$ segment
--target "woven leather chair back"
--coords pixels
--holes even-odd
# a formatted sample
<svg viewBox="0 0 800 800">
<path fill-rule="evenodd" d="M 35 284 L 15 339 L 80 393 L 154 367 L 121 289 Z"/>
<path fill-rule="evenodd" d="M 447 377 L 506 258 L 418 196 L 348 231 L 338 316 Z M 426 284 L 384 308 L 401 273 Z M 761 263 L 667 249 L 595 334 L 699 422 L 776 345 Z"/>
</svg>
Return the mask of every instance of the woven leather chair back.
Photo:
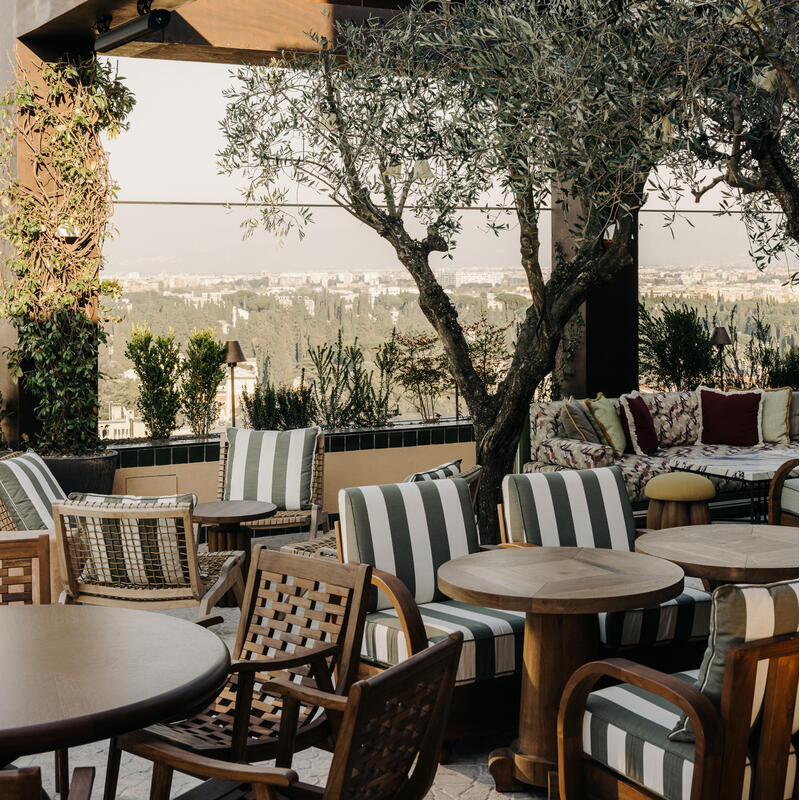
<svg viewBox="0 0 800 800">
<path fill-rule="evenodd" d="M 462 644 L 461 634 L 455 634 L 381 674 L 355 684 L 350 692 L 334 754 L 333 763 L 324 794 L 324 800 L 346 797 L 352 800 L 419 800 L 427 794 L 436 772 Z"/>
</svg>

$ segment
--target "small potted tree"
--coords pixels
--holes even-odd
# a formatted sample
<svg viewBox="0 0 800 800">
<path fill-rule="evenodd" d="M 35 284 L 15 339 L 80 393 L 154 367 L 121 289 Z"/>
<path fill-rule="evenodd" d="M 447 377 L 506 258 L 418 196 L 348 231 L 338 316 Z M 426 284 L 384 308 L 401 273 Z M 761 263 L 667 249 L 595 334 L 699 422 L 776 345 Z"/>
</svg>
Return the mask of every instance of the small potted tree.
<svg viewBox="0 0 800 800">
<path fill-rule="evenodd" d="M 225 345 L 216 339 L 214 328 L 192 331 L 187 344 L 183 368 L 184 377 L 181 389 L 183 412 L 194 435 L 207 437 L 219 417 L 220 405 L 216 398 L 220 383 L 225 379 Z"/>
<path fill-rule="evenodd" d="M 118 291 L 114 283 L 100 280 L 103 242 L 108 233 L 114 190 L 100 136 L 118 134 L 133 103 L 133 97 L 113 73 L 111 66 L 92 58 L 48 64 L 23 74 L 3 100 L 0 128 L 0 236 L 14 248 L 5 265 L 14 279 L 5 283 L 0 294 L 0 311 L 16 327 L 17 346 L 6 350 L 10 374 L 20 381 L 26 407 L 19 408 L 23 439 L 45 457 L 64 490 L 110 491 L 118 454 L 102 448 L 98 433 L 98 350 L 106 337 L 101 297 Z M 15 148 L 26 152 L 31 169 L 22 181 L 13 172 Z"/>
</svg>

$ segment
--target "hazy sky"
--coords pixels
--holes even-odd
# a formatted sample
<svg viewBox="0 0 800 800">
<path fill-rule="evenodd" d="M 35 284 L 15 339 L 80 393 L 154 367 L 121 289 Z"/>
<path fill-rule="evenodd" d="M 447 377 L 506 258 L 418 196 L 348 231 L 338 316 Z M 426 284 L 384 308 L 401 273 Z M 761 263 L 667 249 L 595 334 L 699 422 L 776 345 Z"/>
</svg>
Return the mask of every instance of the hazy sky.
<svg viewBox="0 0 800 800">
<path fill-rule="evenodd" d="M 262 230 L 243 242 L 240 223 L 247 211 L 222 207 L 140 204 L 155 201 L 223 203 L 240 201 L 241 178 L 219 175 L 215 156 L 225 143 L 218 127 L 226 106 L 222 91 L 233 83 L 228 65 L 122 58 L 113 60 L 138 100 L 130 119 L 130 130 L 106 145 L 110 155 L 112 175 L 120 187 L 114 222 L 120 234 L 105 246 L 109 272 L 188 272 L 192 273 L 394 267 L 399 266 L 393 251 L 381 238 L 340 209 L 315 209 L 315 220 L 302 243 L 294 232 L 283 242 Z M 744 266 L 750 263 L 744 229 L 739 220 L 704 214 L 693 215 L 694 228 L 681 220 L 668 230 L 660 213 L 642 213 L 640 239 L 641 265 L 712 264 Z M 449 264 L 458 267 L 516 266 L 519 262 L 517 233 L 514 229 L 499 237 L 485 230 L 480 213 L 466 212 L 463 232 Z M 544 264 L 549 264 L 549 220 L 543 220 L 541 257 Z M 712 197 L 699 206 L 686 200 L 686 211 L 716 207 Z M 776 267 L 776 275 L 787 270 Z M 653 201 L 648 207 L 661 207 Z"/>
</svg>

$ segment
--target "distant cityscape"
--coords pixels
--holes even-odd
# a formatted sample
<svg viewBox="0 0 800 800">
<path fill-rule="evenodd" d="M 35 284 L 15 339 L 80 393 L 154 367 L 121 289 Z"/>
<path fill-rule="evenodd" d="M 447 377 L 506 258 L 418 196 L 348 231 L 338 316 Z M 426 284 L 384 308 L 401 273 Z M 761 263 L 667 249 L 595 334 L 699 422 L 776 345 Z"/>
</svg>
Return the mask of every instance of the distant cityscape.
<svg viewBox="0 0 800 800">
<path fill-rule="evenodd" d="M 106 411 L 100 427 L 110 439 L 144 436 L 146 432 L 134 409 L 138 379 L 123 354 L 131 324 L 147 322 L 157 334 L 173 329 L 178 340 L 184 342 L 191 328 L 214 327 L 220 339 L 239 339 L 249 360 L 237 367 L 233 397 L 228 378 L 220 386 L 218 397 L 221 407 L 220 426 L 230 422 L 232 403 L 239 404 L 243 390 L 251 393 L 268 363 L 271 381 L 295 382 L 308 363 L 305 357 L 308 345 L 332 340 L 339 329 L 369 349 L 390 335 L 393 327 L 406 331 L 428 328 L 416 301 L 418 290 L 407 272 L 401 269 L 270 272 L 208 275 L 123 273 L 108 275 L 119 283 L 123 291 L 113 311 L 117 321 L 110 325 L 108 345 L 101 357 L 101 400 Z M 777 274 L 742 268 L 699 265 L 693 266 L 639 267 L 640 295 L 646 303 L 683 300 L 722 312 L 738 304 L 745 313 L 758 302 L 775 307 L 775 333 L 793 338 L 797 327 L 797 290 Z M 499 268 L 437 270 L 437 278 L 452 297 L 465 323 L 473 322 L 483 311 L 494 323 L 509 325 L 523 314 L 531 296 L 521 268 Z"/>
</svg>

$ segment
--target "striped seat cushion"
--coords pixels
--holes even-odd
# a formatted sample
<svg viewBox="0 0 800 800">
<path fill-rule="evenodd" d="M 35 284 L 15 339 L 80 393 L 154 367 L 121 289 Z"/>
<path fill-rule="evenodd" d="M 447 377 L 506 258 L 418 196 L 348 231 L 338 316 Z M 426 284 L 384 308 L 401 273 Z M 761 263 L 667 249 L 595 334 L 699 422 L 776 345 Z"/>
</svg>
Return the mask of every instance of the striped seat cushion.
<svg viewBox="0 0 800 800">
<path fill-rule="evenodd" d="M 708 638 L 711 610 L 711 594 L 703 590 L 687 586 L 680 595 L 657 606 L 598 614 L 601 644 L 610 649 L 651 645 L 671 642 L 682 642 L 702 640 Z"/>
<path fill-rule="evenodd" d="M 462 458 L 445 463 L 426 471 L 414 473 L 406 477 L 403 482 L 427 481 L 456 476 L 461 473 L 461 468 Z"/>
<path fill-rule="evenodd" d="M 314 456 L 321 429 L 317 427 L 284 431 L 259 431 L 234 428 L 228 428 L 226 432 L 229 445 L 224 495 L 224 500 L 248 500 L 274 503 L 280 510 L 305 510 L 311 508 Z"/>
<path fill-rule="evenodd" d="M 191 494 L 149 497 L 72 493 L 69 500 L 74 504 L 69 516 L 64 518 L 68 534 L 77 540 L 79 549 L 86 556 L 81 577 L 83 582 L 112 584 L 116 586 L 172 587 L 189 585 L 191 579 L 187 549 L 196 547 L 192 530 L 186 531 L 183 522 L 183 509 L 187 504 L 191 508 L 196 502 L 196 496 Z M 126 509 L 147 508 L 164 508 L 164 518 L 138 519 L 134 517 L 121 519 L 102 516 L 102 508 L 111 506 Z M 180 516 L 170 514 L 170 509 L 180 509 Z M 75 505 L 81 506 L 80 513 L 75 513 Z"/>
<path fill-rule="evenodd" d="M 14 521 L 18 531 L 52 529 L 54 525 L 52 510 L 52 502 L 67 499 L 65 495 L 52 473 L 42 459 L 35 453 L 31 451 L 15 457 L 0 460 L 0 499 Z"/>
<path fill-rule="evenodd" d="M 342 489 L 339 493 L 339 509 L 344 561 L 368 564 L 396 576 L 402 580 L 418 604 L 445 599 L 438 589 L 436 577 L 438 568 L 447 561 L 479 550 L 478 534 L 467 484 L 461 477 L 436 480 Z M 392 606 L 386 596 L 373 591 L 370 601 L 370 611 Z"/>
<path fill-rule="evenodd" d="M 604 467 L 596 469 L 540 472 L 505 475 L 502 485 L 506 534 L 509 542 L 525 542 L 547 546 L 580 546 L 632 551 L 635 538 L 635 522 L 620 469 L 616 467 Z"/>
<path fill-rule="evenodd" d="M 525 616 L 524 612 L 504 611 L 473 606 L 451 600 L 422 604 L 419 608 L 430 644 L 456 631 L 461 631 L 465 637 L 456 679 L 458 685 L 513 674 L 519 670 L 522 663 L 522 646 Z M 396 665 L 410 656 L 400 622 L 394 608 L 367 614 L 361 657 L 367 661 L 386 667 Z"/>
<path fill-rule="evenodd" d="M 603 765 L 667 800 L 690 800 L 692 779 L 694 770 L 694 744 L 669 740 L 668 734 L 679 718 L 680 712 L 677 707 L 651 692 L 625 683 L 598 690 L 589 695 L 583 721 L 583 748 L 585 753 Z M 791 745 L 784 798 L 791 798 L 797 769 L 796 747 Z M 742 798 L 746 800 L 750 797 L 752 785 L 752 769 L 748 758 L 745 773 Z M 677 673 L 677 677 L 689 684 L 694 684 L 698 675 L 696 671 Z"/>
<path fill-rule="evenodd" d="M 798 601 L 798 580 L 792 580 L 764 585 L 722 585 L 713 592 L 709 643 L 704 655 L 696 685 L 716 706 L 720 706 L 728 653 L 732 645 L 778 636 L 797 633 L 800 626 L 800 605 Z M 762 708 L 770 660 L 759 661 L 755 682 L 751 724 L 755 724 Z M 669 736 L 675 740 L 694 742 L 694 733 L 689 719 L 684 715 Z M 796 706 L 793 731 L 798 731 L 798 710 Z"/>
</svg>

